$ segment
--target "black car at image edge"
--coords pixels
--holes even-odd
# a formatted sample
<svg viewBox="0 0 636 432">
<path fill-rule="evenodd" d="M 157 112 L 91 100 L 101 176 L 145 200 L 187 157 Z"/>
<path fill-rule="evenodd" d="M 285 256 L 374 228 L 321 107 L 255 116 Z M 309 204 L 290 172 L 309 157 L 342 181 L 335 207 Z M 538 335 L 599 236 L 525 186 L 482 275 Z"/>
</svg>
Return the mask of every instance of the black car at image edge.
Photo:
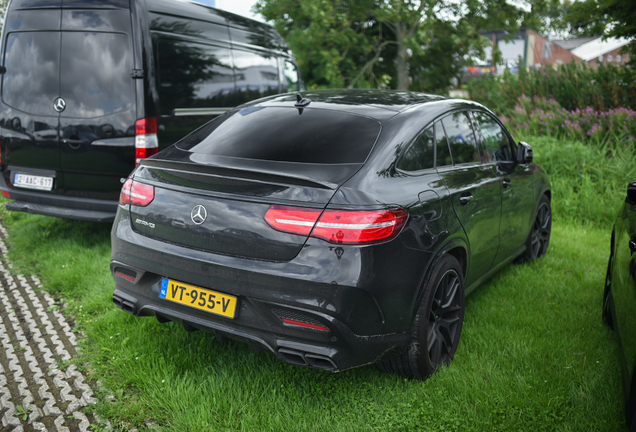
<svg viewBox="0 0 636 432">
<path fill-rule="evenodd" d="M 618 213 L 611 238 L 611 249 L 606 278 L 602 314 L 604 322 L 616 332 L 619 341 L 622 378 L 624 392 L 626 421 L 630 431 L 636 432 L 636 317 L 634 313 L 636 307 L 636 181 L 628 184 L 626 199 Z"/>
<path fill-rule="evenodd" d="M 189 331 L 200 329 L 215 332 L 217 340 L 235 339 L 249 343 L 255 351 L 266 349 L 290 364 L 334 371 L 375 363 L 383 370 L 422 380 L 452 358 L 458 346 L 463 321 L 465 296 L 505 265 L 517 259 L 534 260 L 547 252 L 551 228 L 550 185 L 547 173 L 532 161 L 532 149 L 527 143 L 516 143 L 494 114 L 478 103 L 418 93 L 372 90 L 327 90 L 269 97 L 245 104 L 215 119 L 167 149 L 141 163 L 124 184 L 112 232 L 112 273 L 115 279 L 114 304 L 136 316 L 154 316 L 161 322 L 178 321 Z"/>
</svg>

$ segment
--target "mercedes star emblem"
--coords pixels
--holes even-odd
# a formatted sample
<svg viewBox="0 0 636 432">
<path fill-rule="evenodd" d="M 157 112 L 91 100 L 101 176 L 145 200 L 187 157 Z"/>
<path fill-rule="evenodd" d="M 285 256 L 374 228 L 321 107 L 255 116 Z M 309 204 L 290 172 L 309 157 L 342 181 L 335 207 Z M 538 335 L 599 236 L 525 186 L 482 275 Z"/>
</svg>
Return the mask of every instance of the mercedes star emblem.
<svg viewBox="0 0 636 432">
<path fill-rule="evenodd" d="M 61 112 L 65 110 L 66 106 L 66 102 L 63 98 L 59 97 L 55 99 L 54 104 L 54 108 L 57 112 Z"/>
<path fill-rule="evenodd" d="M 197 205 L 192 209 L 191 214 L 191 218 L 193 222 L 197 225 L 201 225 L 207 218 L 207 212 L 206 208 L 202 205 Z"/>
</svg>

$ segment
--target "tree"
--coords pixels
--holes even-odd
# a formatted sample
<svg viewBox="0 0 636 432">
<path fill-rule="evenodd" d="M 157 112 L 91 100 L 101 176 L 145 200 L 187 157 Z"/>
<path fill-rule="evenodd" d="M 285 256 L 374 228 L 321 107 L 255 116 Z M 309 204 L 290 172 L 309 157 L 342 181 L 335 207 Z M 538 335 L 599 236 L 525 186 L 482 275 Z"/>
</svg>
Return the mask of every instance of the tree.
<svg viewBox="0 0 636 432">
<path fill-rule="evenodd" d="M 271 22 L 287 40 L 296 55 L 306 81 L 310 86 L 349 87 L 379 87 L 388 86 L 402 90 L 412 89 L 444 91 L 460 73 L 462 66 L 469 63 L 471 55 L 482 55 L 487 41 L 479 35 L 480 31 L 492 29 L 516 31 L 520 25 L 545 12 L 550 4 L 558 3 L 562 0 L 529 0 L 525 9 L 502 0 L 356 0 L 259 0 L 255 9 Z M 533 19 L 538 25 L 541 20 Z"/>
</svg>

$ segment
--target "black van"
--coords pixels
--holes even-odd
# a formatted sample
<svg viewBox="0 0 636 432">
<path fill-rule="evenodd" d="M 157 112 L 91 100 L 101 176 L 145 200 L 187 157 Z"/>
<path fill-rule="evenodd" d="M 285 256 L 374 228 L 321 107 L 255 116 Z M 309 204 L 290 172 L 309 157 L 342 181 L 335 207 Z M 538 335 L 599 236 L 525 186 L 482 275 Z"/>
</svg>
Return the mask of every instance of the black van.
<svg viewBox="0 0 636 432">
<path fill-rule="evenodd" d="M 113 220 L 122 183 L 140 159 L 153 155 L 216 116 L 242 103 L 271 94 L 299 90 L 299 79 L 295 61 L 284 39 L 271 27 L 253 20 L 188 1 L 176 0 L 10 0 L 2 33 L 2 72 L 0 114 L 0 190 L 3 196 L 16 200 L 7 204 L 7 209 L 75 219 L 108 222 Z"/>
</svg>

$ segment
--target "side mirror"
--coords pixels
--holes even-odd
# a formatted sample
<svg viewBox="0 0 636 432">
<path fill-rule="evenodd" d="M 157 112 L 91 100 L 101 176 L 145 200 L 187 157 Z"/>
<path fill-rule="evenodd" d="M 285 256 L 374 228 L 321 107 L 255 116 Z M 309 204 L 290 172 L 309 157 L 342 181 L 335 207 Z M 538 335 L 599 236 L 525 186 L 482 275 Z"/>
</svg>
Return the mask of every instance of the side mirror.
<svg viewBox="0 0 636 432">
<path fill-rule="evenodd" d="M 533 162 L 533 151 L 532 147 L 528 144 L 524 142 L 519 142 L 517 158 L 517 163 L 527 164 Z"/>
<path fill-rule="evenodd" d="M 627 190 L 627 196 L 625 202 L 631 205 L 636 205 L 636 182 L 632 182 L 628 185 Z"/>
</svg>

